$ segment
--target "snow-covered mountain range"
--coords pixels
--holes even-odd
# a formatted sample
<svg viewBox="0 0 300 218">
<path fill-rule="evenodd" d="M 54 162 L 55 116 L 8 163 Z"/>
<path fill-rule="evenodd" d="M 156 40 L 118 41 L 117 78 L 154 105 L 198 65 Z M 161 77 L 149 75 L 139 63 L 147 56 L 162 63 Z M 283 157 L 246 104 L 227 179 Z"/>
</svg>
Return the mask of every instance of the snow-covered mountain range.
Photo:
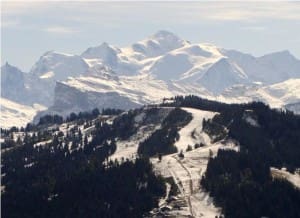
<svg viewBox="0 0 300 218">
<path fill-rule="evenodd" d="M 245 102 L 255 100 L 266 102 L 272 107 L 283 108 L 286 104 L 289 109 L 299 112 L 300 92 L 300 61 L 287 51 L 273 53 L 258 57 L 238 51 L 221 48 L 214 45 L 205 43 L 199 44 L 190 42 L 182 39 L 172 33 L 165 31 L 160 31 L 155 34 L 128 47 L 120 48 L 104 43 L 99 46 L 89 48 L 80 55 L 67 54 L 53 51 L 49 51 L 42 55 L 29 72 L 23 72 L 13 66 L 6 64 L 1 67 L 1 106 L 9 101 L 21 106 L 13 108 L 16 114 L 25 113 L 22 106 L 30 107 L 30 115 L 35 109 L 48 108 L 39 114 L 56 113 L 65 115 L 72 112 L 108 107 L 126 109 L 136 107 L 140 105 L 159 101 L 165 97 L 193 94 L 212 99 L 227 102 Z M 12 123 L 13 116 L 5 116 L 12 111 L 2 106 L 1 110 L 2 122 L 7 124 Z M 45 107 L 33 107 L 38 104 Z M 20 122 L 20 126 L 26 123 Z"/>
</svg>

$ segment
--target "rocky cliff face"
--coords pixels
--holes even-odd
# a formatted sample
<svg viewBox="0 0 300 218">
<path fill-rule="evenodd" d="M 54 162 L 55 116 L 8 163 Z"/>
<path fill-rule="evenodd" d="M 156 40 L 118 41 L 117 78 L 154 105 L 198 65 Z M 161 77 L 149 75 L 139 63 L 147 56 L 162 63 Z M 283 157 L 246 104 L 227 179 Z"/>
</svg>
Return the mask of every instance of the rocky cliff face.
<svg viewBox="0 0 300 218">
<path fill-rule="evenodd" d="M 6 63 L 5 65 L 1 67 L 1 97 L 3 97 L 18 102 L 26 103 L 27 91 L 24 84 L 24 73 L 17 68 Z M 20 95 L 20 93 L 23 93 L 23 96 Z"/>
<path fill-rule="evenodd" d="M 125 96 L 122 96 L 116 92 L 112 92 L 98 93 L 100 92 L 81 90 L 76 88 L 62 82 L 57 82 L 55 89 L 54 102 L 52 106 L 48 108 L 48 110 L 38 113 L 34 120 L 38 121 L 40 117 L 46 114 L 58 114 L 66 116 L 73 112 L 89 111 L 97 107 L 100 110 L 106 108 L 111 108 L 127 110 L 141 106 L 141 104 L 133 102 L 132 100 Z"/>
</svg>

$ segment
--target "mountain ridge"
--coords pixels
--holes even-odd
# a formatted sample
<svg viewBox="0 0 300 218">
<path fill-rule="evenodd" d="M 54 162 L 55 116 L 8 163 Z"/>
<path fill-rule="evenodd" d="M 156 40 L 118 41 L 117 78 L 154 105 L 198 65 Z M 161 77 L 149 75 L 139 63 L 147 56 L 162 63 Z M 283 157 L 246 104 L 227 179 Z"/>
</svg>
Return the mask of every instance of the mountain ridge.
<svg viewBox="0 0 300 218">
<path fill-rule="evenodd" d="M 102 96 L 103 100 L 107 101 L 105 93 L 112 91 L 117 95 L 128 99 L 128 103 L 133 102 L 138 105 L 155 102 L 165 97 L 171 97 L 177 95 L 193 94 L 212 99 L 220 99 L 227 102 L 259 100 L 269 104 L 273 107 L 281 107 L 285 105 L 300 102 L 300 92 L 293 92 L 293 96 L 286 98 L 282 98 L 265 91 L 263 87 L 273 86 L 294 78 L 294 86 L 298 86 L 300 75 L 300 61 L 289 52 L 285 50 L 268 54 L 258 57 L 238 51 L 226 49 L 207 43 L 191 43 L 167 31 L 159 31 L 154 34 L 127 47 L 119 48 L 105 42 L 98 46 L 87 48 L 81 55 L 76 55 L 53 51 L 49 51 L 43 54 L 28 73 L 20 73 L 24 78 L 24 82 L 18 85 L 26 87 L 21 91 L 10 94 L 6 94 L 1 96 L 19 103 L 30 105 L 37 103 L 49 107 L 48 113 L 52 113 L 50 108 L 58 108 L 63 113 L 64 109 L 69 110 L 54 103 L 61 96 L 68 96 L 54 87 L 61 84 L 80 90 L 75 93 L 85 92 L 87 98 L 95 95 Z M 17 82 L 8 87 L 3 85 L 3 93 L 11 93 L 12 87 L 16 87 Z M 288 95 L 288 85 L 283 88 L 281 87 L 282 92 L 287 92 L 281 96 Z M 111 103 L 110 107 L 114 107 L 114 100 L 110 99 Z M 238 91 L 233 89 L 239 85 Z M 256 89 L 264 93 L 255 92 Z M 98 108 L 103 107 L 100 102 Z M 85 110 L 92 108 L 81 108 Z M 26 96 L 24 102 L 24 92 Z"/>
</svg>

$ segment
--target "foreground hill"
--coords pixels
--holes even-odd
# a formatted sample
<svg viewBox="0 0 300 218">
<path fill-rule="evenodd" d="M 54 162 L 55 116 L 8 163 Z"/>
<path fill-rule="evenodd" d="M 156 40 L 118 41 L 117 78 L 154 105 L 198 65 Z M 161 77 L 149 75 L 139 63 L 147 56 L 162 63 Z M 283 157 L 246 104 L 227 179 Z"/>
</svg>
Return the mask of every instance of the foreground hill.
<svg viewBox="0 0 300 218">
<path fill-rule="evenodd" d="M 177 97 L 162 104 L 143 107 L 125 112 L 112 108 L 100 112 L 96 109 L 90 112 L 72 113 L 66 118 L 56 115 L 49 115 L 42 117 L 37 125 L 30 124 L 24 129 L 13 128 L 9 130 L 2 130 L 2 216 L 7 217 L 98 217 L 99 213 L 103 217 L 135 217 L 214 217 L 218 216 L 233 217 L 298 217 L 300 213 L 298 205 L 300 201 L 299 179 L 300 131 L 300 118 L 292 113 L 273 110 L 261 103 L 237 104 L 226 104 L 207 100 L 193 96 Z"/>
</svg>

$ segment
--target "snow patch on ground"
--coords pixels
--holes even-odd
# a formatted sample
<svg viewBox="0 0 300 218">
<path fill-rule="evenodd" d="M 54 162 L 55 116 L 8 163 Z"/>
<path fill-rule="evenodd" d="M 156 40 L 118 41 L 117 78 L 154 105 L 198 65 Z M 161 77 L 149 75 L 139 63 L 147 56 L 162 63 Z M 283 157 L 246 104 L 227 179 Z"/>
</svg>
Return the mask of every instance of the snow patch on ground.
<svg viewBox="0 0 300 218">
<path fill-rule="evenodd" d="M 52 139 L 50 139 L 48 140 L 42 141 L 35 144 L 34 143 L 34 148 L 47 145 L 48 144 L 52 142 Z"/>
<path fill-rule="evenodd" d="M 139 143 L 143 141 L 150 136 L 158 129 L 161 127 L 159 126 L 150 125 L 148 126 L 144 126 L 140 127 L 137 133 L 129 138 L 128 140 L 120 140 L 116 141 L 117 149 L 114 154 L 110 157 L 111 161 L 116 159 L 119 161 L 123 159 L 135 159 L 136 156 Z"/>
<path fill-rule="evenodd" d="M 23 105 L 4 98 L 1 98 L 1 119 L 0 117 L 1 123 L 1 127 L 4 128 L 8 128 L 14 126 L 19 127 L 24 126 L 28 123 L 32 121 L 33 118 L 39 110 L 40 111 L 44 110 L 47 108 L 44 106 L 39 104 L 35 104 L 32 106 Z"/>
<path fill-rule="evenodd" d="M 39 77 L 41 79 L 46 79 L 51 78 L 55 75 L 53 71 L 50 71 L 44 74 Z"/>
<path fill-rule="evenodd" d="M 271 168 L 271 173 L 274 178 L 279 178 L 288 180 L 290 182 L 296 187 L 300 189 L 300 174 L 294 173 L 296 174 L 293 174 L 285 170 L 281 169 L 282 170 L 272 167 Z"/>
<path fill-rule="evenodd" d="M 243 120 L 244 120 L 250 125 L 254 127 L 258 127 L 260 126 L 254 113 L 253 114 L 253 110 L 246 110 L 243 115 Z"/>
<path fill-rule="evenodd" d="M 250 116 L 245 116 L 244 118 L 246 122 L 252 126 L 257 127 L 259 127 L 259 125 L 257 121 L 257 120 L 254 119 Z"/>
</svg>

